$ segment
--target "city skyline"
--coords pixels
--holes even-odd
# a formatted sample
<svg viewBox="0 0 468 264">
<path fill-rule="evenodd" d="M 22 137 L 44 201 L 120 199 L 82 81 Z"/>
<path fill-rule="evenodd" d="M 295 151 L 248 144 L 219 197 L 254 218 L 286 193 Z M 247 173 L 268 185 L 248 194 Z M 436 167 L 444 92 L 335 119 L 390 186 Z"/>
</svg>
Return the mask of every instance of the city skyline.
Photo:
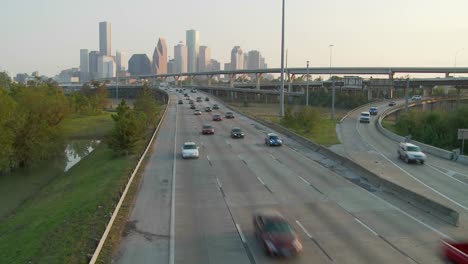
<svg viewBox="0 0 468 264">
<path fill-rule="evenodd" d="M 281 3 L 271 5 L 271 1 L 261 0 L 252 3 L 246 0 L 240 0 L 226 12 L 226 4 L 214 1 L 195 3 L 183 0 L 180 17 L 169 24 L 160 22 L 171 19 L 171 12 L 163 12 L 158 20 L 145 15 L 156 7 L 171 10 L 182 4 L 164 3 L 159 5 L 150 1 L 138 1 L 134 7 L 143 7 L 143 12 L 135 15 L 127 11 L 133 6 L 122 4 L 115 7 L 107 1 L 94 2 L 92 11 L 85 8 L 91 1 L 85 0 L 82 5 L 74 7 L 72 14 L 65 6 L 52 1 L 22 3 L 11 1 L 6 3 L 6 15 L 0 19 L 6 25 L 8 21 L 21 20 L 22 22 L 0 29 L 0 35 L 5 36 L 0 53 L 0 68 L 13 74 L 38 70 L 41 74 L 56 75 L 60 70 L 79 66 L 78 50 L 84 48 L 94 51 L 99 49 L 99 42 L 95 24 L 108 20 L 112 25 L 112 55 L 116 49 L 124 50 L 129 54 L 145 53 L 151 55 L 154 48 L 154 37 L 163 36 L 168 40 L 167 47 L 172 47 L 185 38 L 185 29 L 194 28 L 203 33 L 201 42 L 211 48 L 212 57 L 223 63 L 228 62 L 231 48 L 235 45 L 241 46 L 243 50 L 260 50 L 272 68 L 279 66 L 279 51 Z M 468 65 L 468 52 L 465 21 L 463 12 L 468 6 L 467 2 L 451 0 L 447 2 L 417 0 L 413 1 L 395 0 L 391 5 L 373 1 L 338 1 L 311 3 L 305 0 L 286 1 L 286 47 L 288 51 L 288 66 L 293 67 L 305 67 L 305 62 L 309 59 L 311 67 L 328 67 L 329 44 L 334 44 L 333 66 L 454 66 L 455 58 L 458 66 Z M 133 20 L 148 26 L 135 28 Z M 35 49 L 26 48 L 32 40 L 35 44 Z M 450 11 L 451 16 L 440 19 L 441 15 Z M 241 13 L 245 21 L 235 19 Z M 313 17 L 308 16 L 310 12 L 315 12 Z"/>
</svg>

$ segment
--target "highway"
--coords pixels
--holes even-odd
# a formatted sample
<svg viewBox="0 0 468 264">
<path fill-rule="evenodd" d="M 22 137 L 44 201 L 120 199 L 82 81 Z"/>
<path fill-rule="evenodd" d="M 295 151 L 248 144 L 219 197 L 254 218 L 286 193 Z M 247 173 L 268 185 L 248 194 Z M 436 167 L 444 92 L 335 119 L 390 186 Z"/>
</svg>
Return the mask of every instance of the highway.
<svg viewBox="0 0 468 264">
<path fill-rule="evenodd" d="M 198 109 L 218 103 L 222 108 L 196 117 L 185 99 L 181 106 L 176 101 L 183 98 L 182 94 L 170 92 L 170 103 L 168 112 L 145 168 L 143 178 L 120 245 L 113 262 L 118 263 L 379 263 L 441 263 L 438 253 L 439 239 L 449 236 L 453 237 L 457 232 L 455 228 L 419 212 L 414 212 L 402 205 L 389 203 L 378 191 L 369 191 L 347 180 L 349 173 L 330 160 L 283 136 L 286 145 L 280 147 L 266 147 L 263 142 L 265 134 L 269 129 L 245 117 L 236 114 L 236 119 L 225 119 L 219 122 L 210 121 L 213 114 L 227 111 L 221 102 L 211 98 L 210 102 L 196 103 Z M 267 256 L 253 233 L 252 217 L 254 212 L 265 207 L 280 211 L 288 220 L 302 240 L 304 248 L 303 254 L 293 259 L 278 259 Z M 187 141 L 196 142 L 200 147 L 200 158 L 187 160 L 181 158 L 181 145 Z M 247 135 L 244 139 L 230 139 L 230 129 L 235 126 L 241 127 Z M 214 124 L 216 131 L 214 135 L 201 135 L 201 126 L 206 123 Z M 192 97 L 201 95 L 190 93 Z"/>
<path fill-rule="evenodd" d="M 358 119 L 360 111 L 368 111 L 369 107 L 364 107 L 352 112 L 338 127 L 338 132 L 342 145 L 335 148 L 337 152 L 347 156 L 356 162 L 368 168 L 382 177 L 423 194 L 433 199 L 460 211 L 462 220 L 461 227 L 466 228 L 467 224 L 466 217 L 468 213 L 468 166 L 427 154 L 428 158 L 424 165 L 414 164 L 407 164 L 398 158 L 396 153 L 398 142 L 391 140 L 379 132 L 376 128 L 374 122 L 382 112 L 389 108 L 386 103 L 380 103 L 376 105 L 379 111 L 379 115 L 371 117 L 371 124 L 359 124 Z M 460 236 L 468 237 L 468 232 L 461 232 Z M 401 100 L 397 104 L 402 104 L 405 102 Z"/>
</svg>

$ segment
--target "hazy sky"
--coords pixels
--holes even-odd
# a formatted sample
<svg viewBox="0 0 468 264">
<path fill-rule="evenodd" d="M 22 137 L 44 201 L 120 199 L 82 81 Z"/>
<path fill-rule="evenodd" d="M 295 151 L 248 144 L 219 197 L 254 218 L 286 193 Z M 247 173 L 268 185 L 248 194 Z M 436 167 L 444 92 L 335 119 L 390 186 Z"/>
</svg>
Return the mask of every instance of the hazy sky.
<svg viewBox="0 0 468 264">
<path fill-rule="evenodd" d="M 0 0 L 2 10 L 0 18 L 0 70 L 6 70 L 13 74 L 37 70 L 46 75 L 54 75 L 61 69 L 79 66 L 79 48 L 98 50 L 98 22 L 109 21 L 112 27 L 112 54 L 117 49 L 125 51 L 130 55 L 136 53 L 146 53 L 151 58 L 158 37 L 165 37 L 168 45 L 169 56 L 173 56 L 173 46 L 179 41 L 185 41 L 185 30 L 193 28 L 200 31 L 200 44 L 209 46 L 212 50 L 212 57 L 224 63 L 228 61 L 232 47 L 239 44 L 244 51 L 256 49 L 261 51 L 270 67 L 279 67 L 280 60 L 281 0 L 131 0 Z M 468 62 L 468 0 L 286 0 L 286 46 L 289 52 L 288 66 L 303 67 L 309 59 L 311 67 L 329 66 L 329 44 L 334 44 L 332 65 L 337 66 L 453 66 L 456 52 L 465 47 L 457 56 L 457 66 L 466 66 Z"/>
</svg>

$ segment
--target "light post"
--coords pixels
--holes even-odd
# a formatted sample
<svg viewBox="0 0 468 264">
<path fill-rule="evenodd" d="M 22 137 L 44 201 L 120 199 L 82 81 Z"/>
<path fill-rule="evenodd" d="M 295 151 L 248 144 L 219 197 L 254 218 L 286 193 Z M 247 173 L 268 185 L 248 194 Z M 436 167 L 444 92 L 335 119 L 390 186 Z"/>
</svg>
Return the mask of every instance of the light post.
<svg viewBox="0 0 468 264">
<path fill-rule="evenodd" d="M 454 68 L 458 67 L 457 66 L 457 57 L 460 52 L 464 50 L 464 48 L 463 48 L 461 49 L 460 49 L 455 53 L 454 58 Z M 454 75 L 455 77 L 455 74 Z"/>
<path fill-rule="evenodd" d="M 335 89 L 334 80 L 332 80 L 332 106 L 331 119 L 334 120 L 335 110 Z M 334 45 L 332 44 L 329 45 L 330 51 L 329 63 L 330 71 L 330 79 L 332 78 L 331 75 L 332 57 L 332 52 Z"/>
<path fill-rule="evenodd" d="M 306 83 L 306 106 L 309 106 L 309 61 L 307 61 L 307 68 Z"/>
<path fill-rule="evenodd" d="M 281 71 L 280 76 L 281 81 L 280 92 L 280 106 L 279 117 L 282 118 L 284 117 L 284 37 L 285 7 L 285 0 L 282 0 L 282 26 L 281 45 Z"/>
</svg>

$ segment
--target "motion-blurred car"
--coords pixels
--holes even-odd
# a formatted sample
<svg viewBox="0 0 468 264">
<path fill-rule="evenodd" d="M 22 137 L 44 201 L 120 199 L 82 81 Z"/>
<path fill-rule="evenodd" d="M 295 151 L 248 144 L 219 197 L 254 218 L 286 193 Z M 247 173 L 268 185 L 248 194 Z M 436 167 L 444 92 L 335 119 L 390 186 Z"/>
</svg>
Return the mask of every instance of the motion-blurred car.
<svg viewBox="0 0 468 264">
<path fill-rule="evenodd" d="M 214 104 L 212 108 L 217 110 L 218 108 L 219 110 L 219 106 L 216 104 Z"/>
<path fill-rule="evenodd" d="M 406 142 L 401 142 L 399 145 L 397 152 L 400 159 L 406 161 L 404 162 L 408 163 L 412 161 L 418 162 L 419 161 L 423 165 L 426 159 L 426 156 L 421 150 L 419 147 L 413 144 Z"/>
<path fill-rule="evenodd" d="M 370 108 L 369 111 L 370 115 L 377 115 L 378 114 L 378 110 L 377 107 L 374 106 Z"/>
<path fill-rule="evenodd" d="M 443 257 L 445 261 L 444 263 L 449 263 L 468 264 L 468 241 L 461 242 L 447 241 L 441 241 L 442 245 L 441 244 L 442 250 L 442 257 Z"/>
<path fill-rule="evenodd" d="M 237 127 L 233 127 L 231 131 L 231 138 L 244 138 L 245 135 L 241 128 Z"/>
<path fill-rule="evenodd" d="M 194 101 L 193 100 L 189 100 L 189 104 L 193 105 L 194 103 Z"/>
<path fill-rule="evenodd" d="M 396 102 L 392 101 L 390 102 L 389 102 L 388 106 L 395 106 L 396 104 Z"/>
<path fill-rule="evenodd" d="M 192 93 L 196 93 L 197 91 L 197 89 L 192 89 L 191 91 Z"/>
<path fill-rule="evenodd" d="M 183 100 L 178 100 L 178 104 L 183 104 Z"/>
<path fill-rule="evenodd" d="M 186 93 L 184 93 L 185 98 L 186 97 L 188 97 L 190 96 Z"/>
<path fill-rule="evenodd" d="M 195 143 L 193 142 L 185 142 L 182 148 L 182 156 L 184 159 L 189 158 L 199 158 L 199 149 Z"/>
<path fill-rule="evenodd" d="M 202 134 L 206 135 L 210 134 L 214 134 L 215 132 L 214 127 L 212 125 L 206 124 L 204 126 L 203 124 L 202 130 Z"/>
<path fill-rule="evenodd" d="M 226 112 L 225 114 L 225 118 L 234 118 L 234 113 L 232 112 Z"/>
<path fill-rule="evenodd" d="M 417 101 L 422 99 L 421 95 L 416 95 L 412 96 L 412 100 L 411 98 L 412 101 Z"/>
<path fill-rule="evenodd" d="M 273 133 L 268 133 L 266 136 L 265 140 L 265 144 L 268 146 L 280 146 L 284 143 L 283 142 L 279 137 L 279 136 Z"/>
<path fill-rule="evenodd" d="M 263 210 L 255 213 L 253 219 L 254 231 L 257 238 L 260 242 L 268 255 L 274 256 L 293 257 L 298 255 L 302 252 L 303 248 L 302 244 L 298 236 L 284 217 L 278 212 L 274 210 Z"/>
<path fill-rule="evenodd" d="M 217 114 L 213 115 L 213 116 L 212 120 L 215 121 L 222 121 L 222 116 L 220 114 Z"/>
<path fill-rule="evenodd" d="M 194 115 L 201 115 L 202 112 L 199 110 L 195 110 L 194 113 Z"/>
<path fill-rule="evenodd" d="M 190 109 L 196 109 L 196 107 L 193 103 L 190 107 Z"/>
<path fill-rule="evenodd" d="M 211 100 L 207 97 L 205 97 L 205 101 L 209 101 Z"/>
<path fill-rule="evenodd" d="M 359 119 L 359 122 L 362 123 L 370 123 L 370 113 L 368 112 L 361 112 Z"/>
<path fill-rule="evenodd" d="M 201 97 L 197 97 L 196 100 L 198 102 L 202 102 L 202 98 Z"/>
<path fill-rule="evenodd" d="M 206 107 L 205 110 L 205 112 L 212 112 L 212 111 L 211 107 Z"/>
</svg>

